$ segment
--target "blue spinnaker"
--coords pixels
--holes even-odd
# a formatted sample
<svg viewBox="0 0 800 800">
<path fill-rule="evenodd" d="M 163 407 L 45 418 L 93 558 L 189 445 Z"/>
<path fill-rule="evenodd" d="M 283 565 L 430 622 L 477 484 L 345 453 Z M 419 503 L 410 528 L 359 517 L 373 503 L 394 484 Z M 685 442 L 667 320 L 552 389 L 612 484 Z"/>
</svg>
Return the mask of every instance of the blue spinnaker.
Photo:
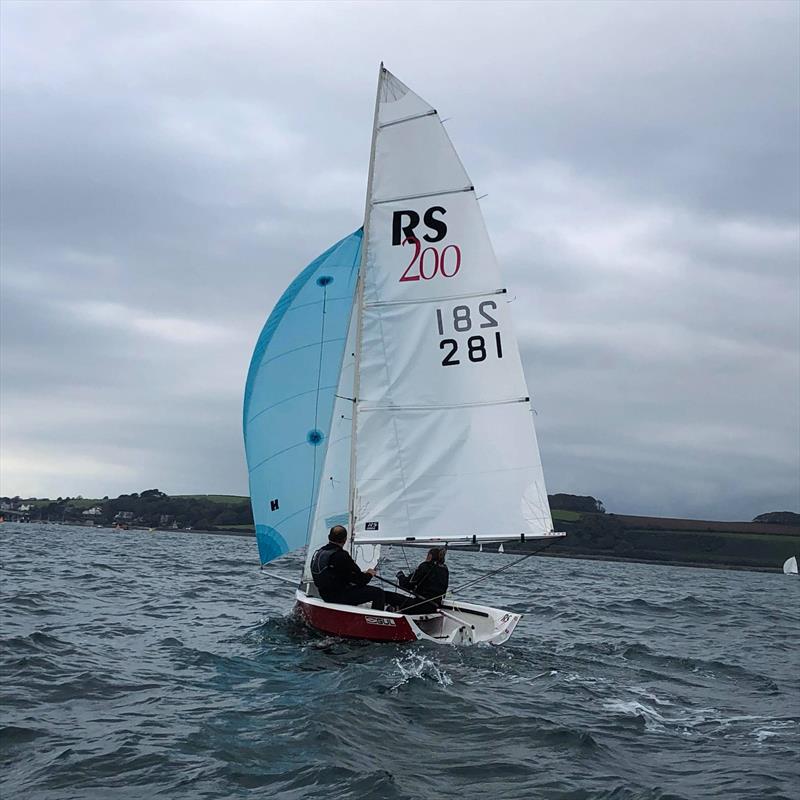
<svg viewBox="0 0 800 800">
<path fill-rule="evenodd" d="M 251 360 L 244 396 L 243 425 L 252 506 L 261 564 L 305 545 L 323 463 L 360 261 L 362 234 L 360 229 L 334 245 L 305 268 L 290 285 L 275 306 L 260 335 Z"/>
</svg>

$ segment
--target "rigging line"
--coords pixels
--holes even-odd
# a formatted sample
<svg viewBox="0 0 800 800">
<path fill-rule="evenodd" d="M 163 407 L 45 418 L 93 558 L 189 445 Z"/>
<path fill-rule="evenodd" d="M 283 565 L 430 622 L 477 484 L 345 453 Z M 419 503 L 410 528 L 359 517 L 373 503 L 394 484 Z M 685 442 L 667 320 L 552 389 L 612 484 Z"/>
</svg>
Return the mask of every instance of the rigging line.
<svg viewBox="0 0 800 800">
<path fill-rule="evenodd" d="M 419 602 L 411 606 L 406 607 L 401 611 L 397 613 L 405 614 L 408 608 L 411 608 L 417 605 L 428 602 L 428 599 L 418 594 L 414 591 L 409 589 L 405 589 L 398 584 L 380 576 L 378 573 L 374 577 L 382 582 L 408 593 L 418 600 Z M 435 612 L 439 614 L 444 612 Z"/>
<path fill-rule="evenodd" d="M 497 569 L 484 574 L 473 580 L 451 591 L 452 595 L 478 583 L 488 577 L 490 577 L 512 567 L 552 546 L 559 539 L 554 539 L 545 545 L 527 554 L 513 562 L 504 565 Z M 447 592 L 438 596 L 427 599 L 426 602 L 433 602 L 446 598 Z M 417 603 L 404 609 L 404 613 L 415 606 L 422 603 Z"/>
<path fill-rule="evenodd" d="M 403 555 L 408 572 L 411 573 L 411 570 L 407 552 L 406 553 L 407 548 L 403 547 L 399 549 L 401 549 L 403 553 Z"/>
<path fill-rule="evenodd" d="M 360 365 L 363 328 L 363 312 L 364 292 L 367 268 L 367 253 L 371 219 L 376 147 L 378 135 L 380 101 L 384 85 L 384 77 L 387 71 L 381 61 L 376 91 L 366 196 L 359 269 L 356 287 L 356 295 L 351 313 L 351 324 L 355 321 L 355 334 L 353 388 L 353 395 L 356 399 L 359 395 L 360 379 L 359 369 Z M 348 513 L 351 536 L 350 551 L 353 552 L 353 538 L 357 516 L 356 509 L 357 490 L 356 485 L 357 449 L 356 447 L 358 403 L 354 402 L 352 408 L 349 483 Z"/>
<path fill-rule="evenodd" d="M 516 561 L 506 564 L 495 570 L 489 572 L 457 588 L 454 592 L 459 592 L 483 580 L 488 577 L 498 574 L 503 571 L 510 568 L 539 553 L 556 543 L 559 539 L 554 537 L 551 541 L 539 548 L 526 554 Z"/>
<path fill-rule="evenodd" d="M 323 285 L 323 293 L 321 323 L 321 331 L 319 347 L 320 349 L 319 355 L 314 417 L 314 425 L 313 429 L 314 435 L 319 435 L 318 428 L 318 416 L 324 345 L 324 340 L 327 297 L 327 285 Z M 311 488 L 308 520 L 307 527 L 307 538 L 311 528 L 314 505 L 314 491 L 316 483 L 317 452 L 321 441 L 314 446 L 312 477 L 311 475 Z"/>
</svg>

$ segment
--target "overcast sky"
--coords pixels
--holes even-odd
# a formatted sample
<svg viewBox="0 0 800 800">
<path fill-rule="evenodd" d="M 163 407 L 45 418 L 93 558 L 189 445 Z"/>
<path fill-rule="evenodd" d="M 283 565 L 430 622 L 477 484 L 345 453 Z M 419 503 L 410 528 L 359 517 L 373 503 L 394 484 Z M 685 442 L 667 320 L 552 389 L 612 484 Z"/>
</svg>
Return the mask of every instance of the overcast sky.
<svg viewBox="0 0 800 800">
<path fill-rule="evenodd" d="M 438 109 L 476 186 L 506 279 L 534 406 L 548 490 L 595 495 L 616 511 L 743 520 L 768 510 L 800 510 L 800 158 L 800 3 L 504 3 L 2 2 L 2 20 L 2 494 L 111 496 L 155 487 L 170 493 L 248 493 L 241 433 L 241 399 L 252 347 L 274 302 L 304 264 L 361 224 L 377 68 L 380 60 Z"/>
</svg>

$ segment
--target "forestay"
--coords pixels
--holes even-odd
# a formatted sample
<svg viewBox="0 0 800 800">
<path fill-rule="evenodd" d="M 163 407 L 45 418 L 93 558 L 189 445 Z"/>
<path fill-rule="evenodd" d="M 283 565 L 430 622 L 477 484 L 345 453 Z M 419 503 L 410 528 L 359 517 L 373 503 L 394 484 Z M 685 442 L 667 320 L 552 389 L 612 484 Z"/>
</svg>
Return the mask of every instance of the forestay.
<svg viewBox="0 0 800 800">
<path fill-rule="evenodd" d="M 529 397 L 500 273 L 470 178 L 465 171 L 435 110 L 383 68 L 380 77 L 363 261 L 363 299 L 356 318 L 361 325 L 357 361 L 359 375 L 356 413 L 354 517 L 356 542 L 495 540 L 549 535 L 552 526 Z"/>
<path fill-rule="evenodd" d="M 261 564 L 306 544 L 317 493 L 324 454 L 329 441 L 334 400 L 342 364 L 360 260 L 362 236 L 361 229 L 337 243 L 303 270 L 279 299 L 259 336 L 249 369 L 244 399 L 243 422 L 251 498 Z"/>
</svg>

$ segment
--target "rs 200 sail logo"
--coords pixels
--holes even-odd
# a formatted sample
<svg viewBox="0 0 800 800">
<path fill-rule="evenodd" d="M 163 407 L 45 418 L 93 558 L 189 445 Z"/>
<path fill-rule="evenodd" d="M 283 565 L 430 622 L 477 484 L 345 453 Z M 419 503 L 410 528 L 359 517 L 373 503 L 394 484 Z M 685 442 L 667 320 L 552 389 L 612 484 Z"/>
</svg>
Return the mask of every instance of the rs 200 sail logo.
<svg viewBox="0 0 800 800">
<path fill-rule="evenodd" d="M 419 213 L 412 209 L 400 210 L 393 212 L 392 225 L 392 246 L 403 246 L 410 245 L 411 260 L 398 282 L 430 280 L 438 276 L 444 278 L 452 278 L 460 271 L 462 258 L 460 248 L 457 244 L 437 245 L 447 236 L 447 226 L 443 218 L 447 211 L 443 206 L 432 206 L 425 211 L 421 219 Z M 416 230 L 423 224 L 425 231 L 420 237 Z M 424 248 L 420 238 L 431 244 Z"/>
</svg>

